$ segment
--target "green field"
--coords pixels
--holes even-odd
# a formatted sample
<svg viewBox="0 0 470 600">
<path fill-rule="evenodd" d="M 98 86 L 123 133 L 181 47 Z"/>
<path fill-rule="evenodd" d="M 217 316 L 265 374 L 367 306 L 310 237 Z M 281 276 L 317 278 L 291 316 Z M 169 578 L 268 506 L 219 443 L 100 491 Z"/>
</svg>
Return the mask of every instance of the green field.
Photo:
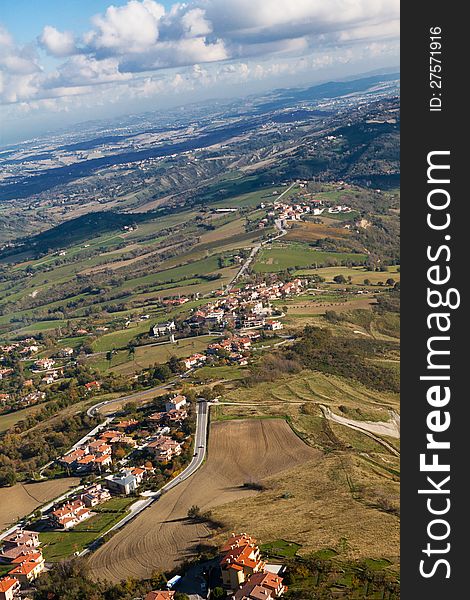
<svg viewBox="0 0 470 600">
<path fill-rule="evenodd" d="M 32 406 L 23 409 L 6 414 L 0 415 L 0 433 L 2 433 L 15 425 L 20 421 L 25 419 L 29 416 L 39 412 L 40 407 L 36 406 Z"/>
<path fill-rule="evenodd" d="M 198 369 L 193 372 L 193 378 L 196 380 L 215 380 L 232 381 L 241 379 L 246 375 L 247 371 L 245 368 L 237 366 L 205 366 Z"/>
<path fill-rule="evenodd" d="M 136 347 L 134 357 L 126 350 L 119 351 L 114 354 L 110 364 L 103 356 L 99 358 L 95 357 L 90 358 L 90 363 L 101 371 L 110 371 L 123 374 L 129 374 L 149 367 L 157 363 L 164 363 L 173 355 L 184 358 L 198 352 L 202 352 L 208 347 L 206 346 L 219 338 L 215 336 L 205 335 L 178 341 L 174 344 L 164 343 L 157 345 L 148 345 Z"/>
<path fill-rule="evenodd" d="M 324 266 L 329 265 L 340 264 L 346 261 L 360 263 L 365 262 L 367 256 L 362 254 L 316 251 L 305 244 L 289 243 L 281 243 L 263 248 L 259 253 L 254 266 L 254 270 L 259 273 L 276 272 L 291 268 L 301 269 L 307 267 Z"/>
<path fill-rule="evenodd" d="M 395 265 L 387 268 L 387 271 L 370 271 L 363 267 L 344 267 L 340 266 L 330 267 L 324 267 L 316 269 L 301 269 L 296 272 L 296 275 L 318 275 L 324 278 L 326 282 L 331 283 L 334 277 L 341 274 L 346 278 L 351 277 L 352 284 L 362 284 L 366 278 L 373 284 L 380 282 L 385 282 L 390 278 L 396 281 L 400 281 L 400 275 L 399 266 Z"/>
<path fill-rule="evenodd" d="M 301 545 L 294 542 L 291 542 L 281 539 L 271 542 L 260 545 L 260 551 L 268 557 L 280 558 L 281 559 L 289 558 L 293 558 L 301 547 Z"/>
</svg>

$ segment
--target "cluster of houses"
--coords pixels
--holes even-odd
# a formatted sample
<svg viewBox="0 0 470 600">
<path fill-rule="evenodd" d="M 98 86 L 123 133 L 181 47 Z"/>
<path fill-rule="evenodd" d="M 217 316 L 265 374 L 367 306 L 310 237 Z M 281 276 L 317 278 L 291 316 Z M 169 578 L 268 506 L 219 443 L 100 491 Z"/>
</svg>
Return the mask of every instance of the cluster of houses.
<svg viewBox="0 0 470 600">
<path fill-rule="evenodd" d="M 110 499 L 111 496 L 108 490 L 98 483 L 83 490 L 73 498 L 68 500 L 50 512 L 48 516 L 49 523 L 52 528 L 66 530 L 71 529 L 81 522 L 92 516 L 92 508 Z"/>
<path fill-rule="evenodd" d="M 12 568 L 5 576 L 0 578 L 0 600 L 12 600 L 17 597 L 23 589 L 30 587 L 31 583 L 37 578 L 44 569 L 45 563 L 40 544 L 39 537 L 37 532 L 17 528 L 2 539 L 0 543 L 2 546 L 0 553 L 0 563 L 8 564 Z"/>
<path fill-rule="evenodd" d="M 221 570 L 223 586 L 231 593 L 231 600 L 274 600 L 280 597 L 287 589 L 283 582 L 283 578 L 278 575 L 279 568 L 274 569 L 278 572 L 273 572 L 262 559 L 256 540 L 245 533 L 237 535 L 233 533 L 221 549 L 221 557 L 219 563 Z"/>
<path fill-rule="evenodd" d="M 112 448 L 111 443 L 123 442 L 121 432 L 111 432 L 114 436 L 110 439 L 105 433 L 100 438 L 85 442 L 83 445 L 73 450 L 61 457 L 58 461 L 60 465 L 70 471 L 78 474 L 93 471 L 101 472 L 112 465 Z"/>
<path fill-rule="evenodd" d="M 299 278 L 289 282 L 276 281 L 272 283 L 263 282 L 254 284 L 247 284 L 242 288 L 234 287 L 228 290 L 218 290 L 216 298 L 192 311 L 189 317 L 184 321 L 184 325 L 194 330 L 205 328 L 211 330 L 222 330 L 226 328 L 231 328 L 245 330 L 264 328 L 268 330 L 277 330 L 282 329 L 282 323 L 272 317 L 277 315 L 271 304 L 271 300 L 278 300 L 296 295 L 302 292 L 305 286 L 305 281 Z M 174 319 L 151 326 L 149 333 L 155 337 L 170 336 L 176 334 L 177 326 Z M 205 360 L 201 354 L 189 358 L 193 364 L 188 364 L 188 368 Z M 187 301 L 187 297 L 181 299 L 171 300 L 171 302 Z"/>
<path fill-rule="evenodd" d="M 144 426 L 138 420 L 131 419 L 112 424 L 113 429 L 107 429 L 99 433 L 96 437 L 87 439 L 81 444 L 59 458 L 57 462 L 69 472 L 79 475 L 89 473 L 94 473 L 101 476 L 110 471 L 113 464 L 113 448 L 125 446 L 132 448 L 146 449 L 150 455 L 160 463 L 170 462 L 172 458 L 181 454 L 183 445 L 168 435 L 172 428 L 179 427 L 184 420 L 188 417 L 186 396 L 176 395 L 165 403 L 165 411 L 152 414 L 146 418 L 147 425 L 143 428 L 151 431 L 150 435 L 140 442 L 129 433 L 138 427 Z M 155 469 L 141 466 L 141 467 L 124 468 L 118 473 L 105 476 L 102 484 L 112 493 L 127 494 L 134 492 L 147 474 Z M 88 517 L 83 506 L 75 502 L 79 500 L 88 508 L 85 498 L 77 497 L 71 505 L 64 507 L 70 512 L 79 511 L 80 520 Z M 61 513 L 57 516 L 67 518 L 71 515 Z"/>
<path fill-rule="evenodd" d="M 277 300 L 301 293 L 304 287 L 303 279 L 298 278 L 286 283 L 279 281 L 269 284 L 265 282 L 247 285 L 242 288 L 233 288 L 209 303 L 194 310 L 185 323 L 194 329 L 204 327 L 211 329 L 223 329 L 229 327 L 245 330 L 259 328 L 271 329 L 273 319 L 271 319 L 274 311 L 270 301 Z"/>
<path fill-rule="evenodd" d="M 5 360 L 6 356 L 14 353 L 18 354 L 21 358 L 25 359 L 29 358 L 38 352 L 40 348 L 37 342 L 34 338 L 27 338 L 17 342 L 12 342 L 8 344 L 0 346 L 0 361 Z"/>
</svg>

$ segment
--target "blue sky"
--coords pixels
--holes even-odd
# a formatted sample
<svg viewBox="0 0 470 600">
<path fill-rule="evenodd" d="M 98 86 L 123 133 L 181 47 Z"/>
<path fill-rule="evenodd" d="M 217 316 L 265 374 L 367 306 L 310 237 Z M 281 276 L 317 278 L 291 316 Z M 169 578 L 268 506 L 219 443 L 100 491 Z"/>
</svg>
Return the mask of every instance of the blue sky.
<svg viewBox="0 0 470 600">
<path fill-rule="evenodd" d="M 78 32 L 84 32 L 89 28 L 91 15 L 104 12 L 109 5 L 122 6 L 126 4 L 126 0 L 0 0 L 0 20 L 19 43 L 27 43 L 35 38 L 45 25 L 53 24 L 59 29 L 73 29 Z M 165 0 L 160 2 L 163 6 L 168 6 L 172 3 Z"/>
<path fill-rule="evenodd" d="M 189 0 L 184 3 L 162 0 L 0 0 L 0 144 L 34 135 L 56 124 L 66 125 L 101 116 L 111 116 L 221 96 L 237 96 L 281 86 L 304 85 L 398 64 L 399 32 L 399 0 Z"/>
</svg>

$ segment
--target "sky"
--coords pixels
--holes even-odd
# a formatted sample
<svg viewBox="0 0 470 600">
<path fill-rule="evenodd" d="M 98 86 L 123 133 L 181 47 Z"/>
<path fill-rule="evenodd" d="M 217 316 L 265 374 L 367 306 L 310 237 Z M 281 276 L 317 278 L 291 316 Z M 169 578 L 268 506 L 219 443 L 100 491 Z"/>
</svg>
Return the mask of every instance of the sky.
<svg viewBox="0 0 470 600">
<path fill-rule="evenodd" d="M 167 0 L 0 0 L 0 145 L 39 135 L 50 129 L 69 126 L 86 120 L 156 110 L 209 98 L 238 97 L 279 87 L 303 86 L 397 65 L 399 54 L 399 0 L 190 0 L 184 3 Z"/>
</svg>

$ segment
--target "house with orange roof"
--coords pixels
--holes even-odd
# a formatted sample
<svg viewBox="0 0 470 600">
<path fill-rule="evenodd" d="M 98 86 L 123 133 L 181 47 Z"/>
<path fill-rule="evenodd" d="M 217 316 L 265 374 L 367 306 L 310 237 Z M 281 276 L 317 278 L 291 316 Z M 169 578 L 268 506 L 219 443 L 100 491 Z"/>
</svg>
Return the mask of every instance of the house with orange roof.
<svg viewBox="0 0 470 600">
<path fill-rule="evenodd" d="M 117 429 L 126 431 L 130 430 L 140 423 L 139 422 L 139 421 L 135 419 L 130 419 L 114 424 Z"/>
<path fill-rule="evenodd" d="M 99 391 L 101 388 L 101 382 L 95 380 L 95 381 L 90 382 L 85 384 L 85 387 L 87 391 Z"/>
<path fill-rule="evenodd" d="M 8 574 L 9 576 L 17 579 L 22 584 L 28 584 L 37 578 L 44 569 L 45 562 L 41 552 L 36 557 L 30 560 L 28 559 L 15 566 Z"/>
<path fill-rule="evenodd" d="M 222 580 L 224 587 L 232 590 L 236 590 L 255 573 L 264 571 L 265 563 L 261 558 L 259 549 L 254 538 L 246 534 L 237 535 L 233 534 L 221 549 L 222 557 L 220 560 L 220 564 L 222 575 Z"/>
<path fill-rule="evenodd" d="M 91 516 L 90 508 L 86 506 L 82 500 L 78 499 L 71 502 L 66 503 L 57 509 L 51 512 L 49 516 L 49 520 L 53 528 L 70 529 Z"/>
<path fill-rule="evenodd" d="M 79 448 L 61 457 L 58 461 L 60 465 L 67 467 L 71 467 L 81 459 L 86 456 L 87 452 L 83 449 Z"/>
<path fill-rule="evenodd" d="M 155 456 L 158 462 L 165 462 L 170 461 L 173 457 L 181 454 L 182 449 L 181 444 L 177 442 L 171 438 L 167 436 L 161 436 L 156 440 L 150 443 L 147 447 Z"/>
<path fill-rule="evenodd" d="M 173 600 L 176 592 L 174 591 L 151 591 L 145 596 L 145 600 Z"/>
<path fill-rule="evenodd" d="M 272 600 L 280 597 L 287 589 L 283 584 L 283 578 L 276 574 L 267 571 L 254 573 L 232 597 L 232 600 Z"/>
<path fill-rule="evenodd" d="M 20 591 L 21 586 L 20 582 L 16 577 L 12 577 L 8 575 L 7 576 L 0 578 L 0 600 L 14 600 L 14 598 L 17 598 Z"/>
<path fill-rule="evenodd" d="M 144 468 L 140 467 L 134 467 L 130 469 L 130 473 L 136 478 L 138 484 L 140 484 L 148 471 Z"/>
<path fill-rule="evenodd" d="M 171 425 L 180 423 L 186 419 L 188 415 L 186 410 L 184 409 L 173 409 L 167 412 L 165 416 L 165 421 L 169 424 Z"/>
</svg>

